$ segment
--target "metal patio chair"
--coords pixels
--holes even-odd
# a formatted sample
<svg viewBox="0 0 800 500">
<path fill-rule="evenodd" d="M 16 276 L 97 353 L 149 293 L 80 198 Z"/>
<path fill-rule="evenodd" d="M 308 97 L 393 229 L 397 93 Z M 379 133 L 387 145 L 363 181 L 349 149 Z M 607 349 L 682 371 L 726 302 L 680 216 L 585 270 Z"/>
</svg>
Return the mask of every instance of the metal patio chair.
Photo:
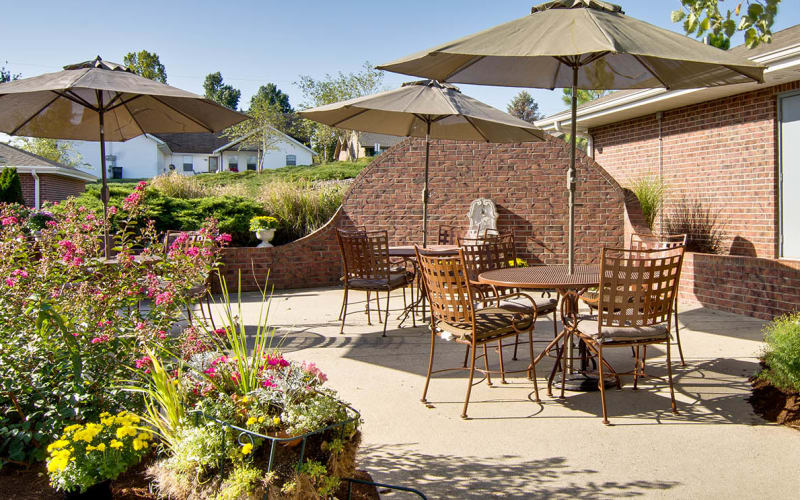
<svg viewBox="0 0 800 500">
<path fill-rule="evenodd" d="M 428 371 L 421 401 L 425 404 L 431 374 L 448 371 L 468 369 L 463 367 L 433 370 L 436 336 L 451 337 L 456 342 L 470 346 L 471 358 L 468 383 L 464 405 L 461 417 L 466 419 L 475 370 L 485 375 L 488 383 L 492 382 L 488 361 L 487 344 L 527 332 L 529 337 L 529 351 L 531 363 L 525 371 L 533 382 L 537 403 L 539 396 L 534 363 L 533 338 L 534 314 L 523 313 L 504 307 L 483 307 L 480 300 L 475 300 L 478 292 L 472 289 L 463 249 L 459 250 L 458 256 L 442 256 L 416 247 L 417 257 L 427 296 L 431 306 L 431 346 Z M 484 370 L 475 367 L 476 358 L 484 358 Z M 483 355 L 476 356 L 478 346 L 483 346 Z M 531 308 L 536 306 L 530 296 Z M 528 297 L 523 294 L 513 294 L 519 297 Z"/>
</svg>

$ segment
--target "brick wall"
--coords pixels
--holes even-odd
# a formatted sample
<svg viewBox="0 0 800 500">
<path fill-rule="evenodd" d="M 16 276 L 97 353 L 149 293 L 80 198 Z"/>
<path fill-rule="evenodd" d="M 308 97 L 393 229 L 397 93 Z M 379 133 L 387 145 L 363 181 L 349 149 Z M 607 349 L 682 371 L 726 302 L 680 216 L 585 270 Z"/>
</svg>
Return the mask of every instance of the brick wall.
<svg viewBox="0 0 800 500">
<path fill-rule="evenodd" d="M 800 261 L 784 261 L 751 257 L 694 253 L 687 253 L 684 259 L 680 287 L 680 296 L 681 300 L 731 312 L 748 315 L 767 320 L 787 312 L 800 310 Z"/>
<path fill-rule="evenodd" d="M 662 123 L 664 178 L 668 189 L 665 204 L 666 215 L 684 198 L 695 198 L 719 217 L 719 222 L 726 234 L 725 251 L 733 254 L 773 258 L 777 257 L 778 196 L 777 191 L 777 93 L 800 88 L 800 81 L 790 83 L 666 111 Z M 658 174 L 658 124 L 655 114 L 590 129 L 594 140 L 595 158 L 620 184 L 627 186 L 641 176 Z"/>
<path fill-rule="evenodd" d="M 562 140 L 551 138 L 547 142 L 506 145 L 456 141 L 433 141 L 430 148 L 429 241 L 435 242 L 440 224 L 466 230 L 468 226 L 466 215 L 471 201 L 480 197 L 493 199 L 499 211 L 498 228 L 503 232 L 514 231 L 518 242 L 518 254 L 532 263 L 566 263 L 567 234 L 566 230 L 567 214 L 566 172 L 569 160 L 569 149 Z M 421 243 L 422 216 L 421 193 L 423 184 L 424 140 L 407 139 L 383 154 L 362 171 L 352 184 L 336 217 L 320 231 L 290 244 L 270 249 L 236 248 L 224 250 L 224 274 L 229 285 L 235 282 L 238 271 L 242 271 L 243 289 L 254 289 L 256 282 L 262 283 L 267 269 L 271 269 L 270 280 L 277 288 L 297 288 L 335 284 L 340 274 L 340 258 L 333 227 L 365 226 L 369 229 L 384 229 L 388 231 L 391 244 Z M 576 216 L 576 259 L 577 263 L 597 261 L 601 246 L 622 246 L 624 239 L 624 193 L 617 183 L 591 159 L 581 154 L 578 159 L 578 180 Z M 257 279 L 252 278 L 254 268 Z"/>
<path fill-rule="evenodd" d="M 49 174 L 39 174 L 40 190 L 40 203 L 47 201 L 54 202 L 62 201 L 71 196 L 77 196 L 85 191 L 85 181 L 68 177 Z M 19 173 L 25 205 L 35 207 L 35 181 L 32 175 L 28 173 Z"/>
</svg>

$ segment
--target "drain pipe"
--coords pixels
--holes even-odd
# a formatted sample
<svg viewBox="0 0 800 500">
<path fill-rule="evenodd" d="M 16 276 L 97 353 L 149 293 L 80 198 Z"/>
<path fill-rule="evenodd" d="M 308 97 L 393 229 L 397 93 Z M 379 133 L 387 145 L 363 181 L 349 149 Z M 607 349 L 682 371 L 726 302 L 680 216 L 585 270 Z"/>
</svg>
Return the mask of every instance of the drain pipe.
<svg viewBox="0 0 800 500">
<path fill-rule="evenodd" d="M 663 167 L 663 111 L 656 112 L 656 117 L 658 124 L 658 146 L 659 180 L 662 190 L 662 199 L 659 214 L 659 232 L 664 235 L 664 217 L 663 188 L 664 184 Z"/>
<path fill-rule="evenodd" d="M 31 174 L 34 180 L 34 205 L 37 210 L 40 209 L 40 179 L 35 169 L 31 168 Z"/>
</svg>

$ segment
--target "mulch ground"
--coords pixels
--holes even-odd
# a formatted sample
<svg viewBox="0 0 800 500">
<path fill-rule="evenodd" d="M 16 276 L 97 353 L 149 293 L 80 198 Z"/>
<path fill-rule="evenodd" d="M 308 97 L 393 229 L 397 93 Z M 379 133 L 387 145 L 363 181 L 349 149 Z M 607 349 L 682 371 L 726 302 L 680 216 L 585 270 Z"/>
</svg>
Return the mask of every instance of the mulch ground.
<svg viewBox="0 0 800 500">
<path fill-rule="evenodd" d="M 800 429 L 800 393 L 784 391 L 761 379 L 752 379 L 753 392 L 749 400 L 755 412 L 766 420 Z"/>
<path fill-rule="evenodd" d="M 50 487 L 44 464 L 38 464 L 29 468 L 16 467 L 12 465 L 7 466 L 0 470 L 0 499 L 29 500 L 62 500 L 65 496 Z M 149 493 L 147 480 L 144 473 L 147 464 L 142 463 L 128 471 L 111 484 L 115 499 L 126 500 L 155 500 L 159 498 Z M 353 483 L 352 498 L 356 500 L 376 500 L 380 498 L 375 486 L 357 484 Z M 370 474 L 360 470 L 355 473 L 356 478 L 368 481 L 372 481 Z M 347 482 L 343 482 L 338 494 L 338 498 L 347 498 Z"/>
</svg>

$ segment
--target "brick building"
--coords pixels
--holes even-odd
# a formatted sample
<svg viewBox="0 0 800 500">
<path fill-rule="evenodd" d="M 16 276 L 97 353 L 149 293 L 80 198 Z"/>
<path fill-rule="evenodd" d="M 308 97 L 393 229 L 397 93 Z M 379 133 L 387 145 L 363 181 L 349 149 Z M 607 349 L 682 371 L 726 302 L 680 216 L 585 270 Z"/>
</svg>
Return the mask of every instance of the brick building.
<svg viewBox="0 0 800 500">
<path fill-rule="evenodd" d="M 93 175 L 55 162 L 4 143 L 0 143 L 0 169 L 11 167 L 16 168 L 20 178 L 24 199 L 27 206 L 39 208 L 44 201 L 56 202 L 61 201 L 71 196 L 75 196 L 83 192 L 87 182 L 96 182 L 97 178 Z"/>
<path fill-rule="evenodd" d="M 774 34 L 773 42 L 750 50 L 742 46 L 731 49 L 767 66 L 764 84 L 746 84 L 708 89 L 669 91 L 657 89 L 614 92 L 578 108 L 578 128 L 589 141 L 590 155 L 624 187 L 644 176 L 662 177 L 667 190 L 662 215 L 667 221 L 689 207 L 700 207 L 723 235 L 720 254 L 688 254 L 683 273 L 682 298 L 713 307 L 765 318 L 800 308 L 800 181 L 800 25 Z M 568 130 L 570 118 L 566 111 L 542 120 L 535 125 L 552 130 Z"/>
<path fill-rule="evenodd" d="M 499 211 L 498 228 L 501 232 L 515 232 L 518 255 L 532 263 L 566 263 L 567 247 L 567 196 L 565 175 L 569 162 L 568 145 L 559 139 L 552 138 L 545 142 L 518 144 L 489 144 L 465 141 L 432 140 L 430 151 L 429 241 L 436 241 L 439 226 L 467 230 L 469 205 L 475 198 L 491 198 Z M 407 139 L 381 155 L 362 171 L 352 184 L 339 211 L 327 225 L 311 235 L 286 245 L 270 248 L 232 248 L 224 250 L 224 274 L 229 285 L 235 283 L 240 272 L 244 289 L 255 289 L 257 284 L 263 285 L 269 269 L 270 282 L 278 288 L 296 288 L 337 284 L 341 274 L 339 253 L 334 228 L 340 227 L 364 226 L 368 229 L 387 230 L 391 245 L 421 243 L 422 213 L 421 195 L 424 169 L 424 139 Z M 617 182 L 595 162 L 581 153 L 578 159 L 578 186 L 576 214 L 576 263 L 597 261 L 601 246 L 622 246 L 626 223 L 625 194 Z"/>
</svg>

